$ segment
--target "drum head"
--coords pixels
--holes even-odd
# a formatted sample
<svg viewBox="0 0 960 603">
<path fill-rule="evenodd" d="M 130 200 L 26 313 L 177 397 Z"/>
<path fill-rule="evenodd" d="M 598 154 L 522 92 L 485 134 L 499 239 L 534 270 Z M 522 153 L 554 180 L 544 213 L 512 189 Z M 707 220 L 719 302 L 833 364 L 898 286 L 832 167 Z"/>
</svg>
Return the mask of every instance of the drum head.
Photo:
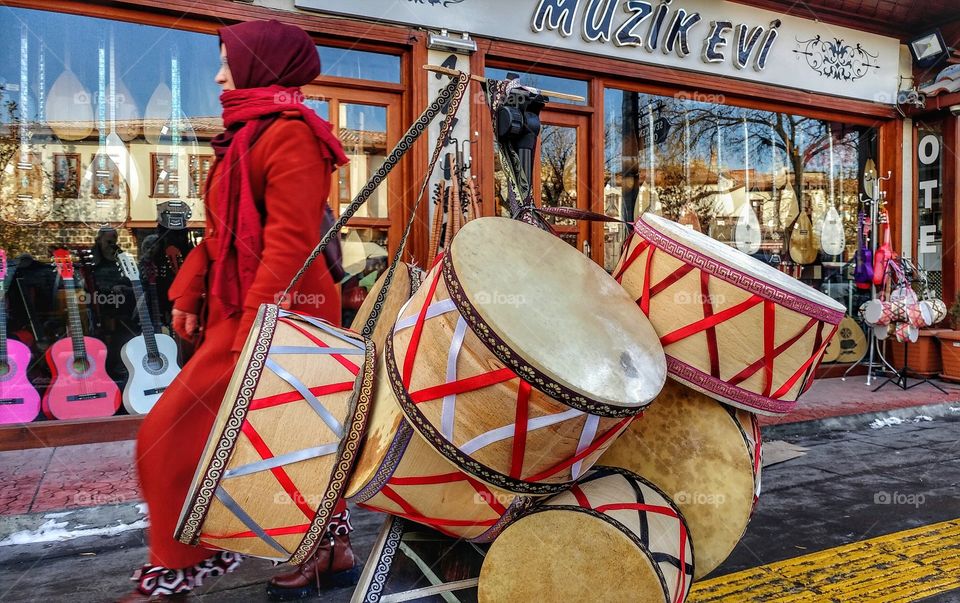
<svg viewBox="0 0 960 603">
<path fill-rule="evenodd" d="M 743 536 L 751 516 L 756 488 L 752 450 L 738 424 L 736 413 L 749 417 L 746 411 L 732 409 L 695 390 L 669 379 L 664 389 L 642 416 L 635 420 L 599 460 L 597 464 L 625 468 L 645 478 L 660 488 L 678 507 L 687 521 L 696 550 L 695 579 L 706 575 L 726 559 Z"/>
<path fill-rule="evenodd" d="M 492 544 L 481 569 L 478 594 L 480 603 L 494 603 L 520 601 L 638 601 L 646 603 L 667 602 L 665 587 L 648 553 L 640 548 L 618 528 L 604 520 L 579 510 L 565 509 L 539 511 L 525 517 L 508 527 Z"/>
<path fill-rule="evenodd" d="M 798 280 L 790 277 L 769 265 L 737 250 L 706 235 L 690 230 L 675 222 L 651 213 L 644 213 L 639 221 L 679 244 L 715 259 L 721 263 L 754 278 L 765 282 L 786 292 L 832 310 L 844 312 L 847 308 L 835 300 Z"/>
<path fill-rule="evenodd" d="M 448 261 L 463 294 L 458 300 L 455 285 L 447 284 L 463 313 L 463 302 L 469 304 L 479 319 L 514 353 L 535 369 L 564 386 L 592 400 L 614 406 L 639 409 L 649 403 L 662 388 L 666 374 L 665 358 L 656 333 L 647 319 L 620 285 L 598 265 L 557 237 L 519 221 L 495 217 L 474 219 L 465 225 L 453 240 Z"/>
</svg>

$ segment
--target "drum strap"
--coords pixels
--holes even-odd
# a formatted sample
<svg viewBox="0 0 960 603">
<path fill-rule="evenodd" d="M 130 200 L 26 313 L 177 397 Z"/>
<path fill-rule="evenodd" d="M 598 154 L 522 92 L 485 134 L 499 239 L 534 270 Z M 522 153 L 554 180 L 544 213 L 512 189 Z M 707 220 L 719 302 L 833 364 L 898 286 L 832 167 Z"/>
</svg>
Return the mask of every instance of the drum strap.
<svg viewBox="0 0 960 603">
<path fill-rule="evenodd" d="M 337 237 L 350 218 L 362 207 L 414 143 L 428 128 L 430 124 L 441 112 L 447 111 L 440 127 L 440 134 L 421 185 L 417 198 L 389 269 L 384 283 L 380 290 L 370 317 L 360 333 L 366 337 L 372 333 L 385 300 L 396 267 L 403 252 L 420 204 L 445 142 L 453 128 L 455 116 L 470 81 L 468 73 L 459 72 L 410 127 L 367 183 L 343 211 L 338 219 L 326 233 L 291 280 L 279 299 L 278 304 L 282 306 L 293 288 L 333 239 Z"/>
</svg>

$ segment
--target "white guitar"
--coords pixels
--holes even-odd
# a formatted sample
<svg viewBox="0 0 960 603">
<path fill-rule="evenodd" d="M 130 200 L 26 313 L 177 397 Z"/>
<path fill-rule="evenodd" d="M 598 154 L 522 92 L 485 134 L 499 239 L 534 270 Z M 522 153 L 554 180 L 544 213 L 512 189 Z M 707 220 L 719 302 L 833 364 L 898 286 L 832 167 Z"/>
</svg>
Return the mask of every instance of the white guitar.
<svg viewBox="0 0 960 603">
<path fill-rule="evenodd" d="M 117 255 L 122 272 L 131 282 L 133 287 L 142 330 L 142 334 L 128 341 L 121 350 L 121 357 L 129 376 L 122 395 L 123 405 L 130 414 L 146 414 L 152 407 L 181 370 L 177 363 L 178 352 L 176 342 L 168 335 L 155 333 L 152 320 L 149 313 L 136 262 L 128 253 L 123 252 Z"/>
</svg>

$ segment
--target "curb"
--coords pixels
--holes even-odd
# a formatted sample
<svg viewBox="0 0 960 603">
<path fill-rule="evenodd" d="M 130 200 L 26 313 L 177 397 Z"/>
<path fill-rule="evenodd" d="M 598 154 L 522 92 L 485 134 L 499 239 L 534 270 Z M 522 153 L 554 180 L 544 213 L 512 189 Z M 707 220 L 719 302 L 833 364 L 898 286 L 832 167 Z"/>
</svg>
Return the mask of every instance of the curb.
<svg viewBox="0 0 960 603">
<path fill-rule="evenodd" d="M 830 417 L 814 420 L 763 426 L 761 429 L 764 439 L 781 439 L 789 437 L 800 437 L 817 435 L 827 431 L 856 431 L 870 428 L 871 423 L 879 419 L 898 419 L 905 422 L 912 422 L 919 417 L 929 417 L 930 419 L 949 418 L 960 421 L 960 402 L 956 401 L 876 411 L 859 414 Z"/>
</svg>

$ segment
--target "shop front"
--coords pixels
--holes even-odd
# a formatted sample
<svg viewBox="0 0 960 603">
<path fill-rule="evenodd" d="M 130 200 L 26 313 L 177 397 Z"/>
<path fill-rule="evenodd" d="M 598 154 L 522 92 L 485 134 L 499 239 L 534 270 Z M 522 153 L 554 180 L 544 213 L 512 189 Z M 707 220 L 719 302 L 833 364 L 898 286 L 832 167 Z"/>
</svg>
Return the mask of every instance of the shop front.
<svg viewBox="0 0 960 603">
<path fill-rule="evenodd" d="M 665 2 L 541 1 L 362 3 L 345 0 L 300 0 L 268 3 L 157 1 L 39 3 L 24 0 L 7 3 L 0 11 L 3 148 L 0 246 L 6 251 L 6 333 L 30 349 L 26 379 L 42 398 L 58 375 L 44 352 L 69 335 L 68 324 L 104 344 L 97 362 L 120 391 L 132 377 L 120 350 L 142 332 L 172 336 L 166 291 L 182 260 L 202 237 L 204 180 L 214 159 L 209 140 L 221 129 L 217 84 L 217 26 L 242 20 L 272 18 L 299 25 L 315 37 L 324 75 L 303 89 L 308 105 L 334 125 L 350 158 L 326 201 L 338 214 L 364 185 L 446 78 L 421 69 L 427 62 L 572 95 L 543 108 L 533 179 L 537 204 L 581 208 L 629 221 L 645 211 L 658 212 L 752 255 L 839 300 L 852 316 L 873 291 L 855 276 L 858 254 L 887 223 L 893 248 L 917 259 L 942 297 L 951 302 L 956 284 L 953 259 L 941 243 L 955 230 L 953 201 L 956 117 L 941 115 L 935 123 L 905 121 L 895 102 L 911 73 L 909 56 L 894 30 L 806 19 L 771 1 L 763 6 L 701 0 Z M 347 324 L 400 241 L 435 139 L 427 136 L 350 222 L 344 233 L 344 320 Z M 507 199 L 486 101 L 479 83 L 473 83 L 447 151 L 456 153 L 476 190 L 482 215 L 506 214 Z M 0 425 L 0 449 L 132 437 L 140 420 L 137 411 L 121 405 L 94 417 L 63 418 L 39 408 L 31 420 Z M 550 218 L 563 238 L 611 272 L 628 232 L 621 224 Z M 437 211 L 424 202 L 417 211 L 406 257 L 424 265 Z M 939 141 L 942 186 L 925 202 L 933 155 L 931 134 Z M 117 252 L 128 253 L 140 281 L 122 268 Z M 841 361 L 820 371 L 844 372 L 852 363 Z M 190 351 L 180 342 L 180 363 Z"/>
</svg>

